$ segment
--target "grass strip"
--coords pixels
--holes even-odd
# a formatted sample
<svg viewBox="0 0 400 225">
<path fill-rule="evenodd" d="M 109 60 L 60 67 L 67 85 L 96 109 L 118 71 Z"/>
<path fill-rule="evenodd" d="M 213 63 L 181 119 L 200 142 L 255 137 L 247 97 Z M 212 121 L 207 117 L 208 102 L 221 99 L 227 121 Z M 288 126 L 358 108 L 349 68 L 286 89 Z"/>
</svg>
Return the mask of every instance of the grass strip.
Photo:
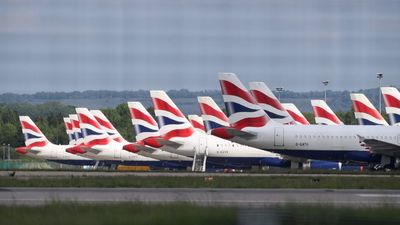
<svg viewBox="0 0 400 225">
<path fill-rule="evenodd" d="M 0 177 L 0 187 L 100 187 L 109 188 L 122 187 L 145 188 L 312 188 L 335 189 L 400 189 L 400 178 L 394 177 L 314 177 L 310 176 L 304 177 L 220 177 L 161 177 L 151 176 L 147 177 L 143 176 L 125 176 L 121 177 L 73 177 L 51 178 L 30 178 Z"/>
</svg>

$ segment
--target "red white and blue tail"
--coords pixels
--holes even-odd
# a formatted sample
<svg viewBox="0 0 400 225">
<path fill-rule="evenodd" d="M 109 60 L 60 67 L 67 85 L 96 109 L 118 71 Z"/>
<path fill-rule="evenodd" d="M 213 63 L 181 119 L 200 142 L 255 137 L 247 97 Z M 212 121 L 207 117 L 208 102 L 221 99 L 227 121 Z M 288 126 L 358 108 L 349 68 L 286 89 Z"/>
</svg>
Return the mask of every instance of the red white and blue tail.
<svg viewBox="0 0 400 225">
<path fill-rule="evenodd" d="M 77 114 L 70 114 L 69 116 L 73 130 L 74 137 L 75 141 L 75 145 L 79 145 L 83 144 L 83 133 L 80 127 L 80 124 L 79 119 Z"/>
<path fill-rule="evenodd" d="M 191 136 L 195 131 L 193 127 L 179 109 L 164 91 L 150 91 L 151 96 L 155 112 L 156 117 L 157 117 L 160 128 L 160 135 L 166 140 L 168 140 L 175 137 L 182 138 Z"/>
<path fill-rule="evenodd" d="M 64 117 L 63 119 L 66 130 L 67 136 L 68 134 L 69 141 L 69 145 L 75 145 L 76 142 L 75 141 L 74 132 L 73 134 L 73 129 L 71 121 L 69 117 Z"/>
<path fill-rule="evenodd" d="M 386 112 L 389 116 L 390 121 L 391 125 L 400 125 L 400 93 L 397 88 L 391 87 L 382 87 L 381 89 L 383 96 L 384 99 Z"/>
<path fill-rule="evenodd" d="M 88 146 L 89 147 L 91 147 L 95 145 L 106 145 L 111 142 L 111 139 L 107 133 L 97 121 L 87 108 L 76 108 L 76 111 L 79 119 L 80 125 L 80 127 L 83 133 L 84 139 L 84 144 Z"/>
<path fill-rule="evenodd" d="M 127 142 L 118 131 L 107 118 L 100 110 L 90 110 L 90 111 L 97 121 L 101 126 L 107 133 L 110 137 L 110 138 L 119 143 L 125 143 Z"/>
<path fill-rule="evenodd" d="M 154 141 L 155 138 L 159 138 L 160 137 L 159 128 L 157 123 L 155 120 L 142 104 L 139 102 L 128 102 L 128 106 L 129 110 L 131 116 L 132 124 L 134 127 L 136 135 L 136 141 L 139 142 L 143 142 L 151 146 L 155 146 L 159 145 Z"/>
<path fill-rule="evenodd" d="M 211 97 L 205 96 L 200 96 L 202 97 L 198 97 L 198 101 L 201 113 L 202 118 L 204 122 L 205 127 L 205 131 L 208 132 L 214 129 L 220 128 L 223 127 L 228 127 L 230 126 L 228 117 L 227 117 L 221 109 L 215 102 Z"/>
<path fill-rule="evenodd" d="M 295 123 L 293 119 L 289 114 L 283 107 L 280 102 L 273 93 L 267 85 L 263 82 L 250 82 L 249 85 L 250 91 L 251 93 L 258 103 L 268 116 L 268 117 L 277 122 L 283 124 L 293 124 Z"/>
<path fill-rule="evenodd" d="M 297 125 L 307 125 L 311 124 L 309 122 L 296 106 L 292 103 L 282 103 L 282 105 L 289 114 L 294 120 Z"/>
<path fill-rule="evenodd" d="M 254 98 L 250 93 L 245 87 L 235 74 L 231 73 L 219 73 L 219 79 L 223 98 L 229 118 L 230 126 L 238 130 L 241 130 L 248 127 L 261 127 L 265 126 L 269 122 L 269 118 L 265 112 L 259 106 Z"/>
<path fill-rule="evenodd" d="M 45 136 L 31 119 L 27 116 L 19 116 L 19 118 L 22 130 L 23 136 L 24 134 L 26 148 L 39 147 L 43 147 L 51 143 L 48 140 Z"/>
<path fill-rule="evenodd" d="M 189 121 L 192 125 L 198 132 L 205 133 L 205 129 L 202 117 L 201 117 L 197 115 L 188 115 L 188 117 Z"/>
<path fill-rule="evenodd" d="M 343 125 L 343 123 L 336 115 L 324 100 L 311 100 L 311 103 L 313 110 L 316 123 L 322 125 Z"/>
<path fill-rule="evenodd" d="M 364 94 L 358 93 L 351 93 L 350 95 L 356 119 L 358 119 L 360 125 L 381 125 L 388 126 L 388 123 L 387 123 L 379 112 L 368 99 Z"/>
</svg>

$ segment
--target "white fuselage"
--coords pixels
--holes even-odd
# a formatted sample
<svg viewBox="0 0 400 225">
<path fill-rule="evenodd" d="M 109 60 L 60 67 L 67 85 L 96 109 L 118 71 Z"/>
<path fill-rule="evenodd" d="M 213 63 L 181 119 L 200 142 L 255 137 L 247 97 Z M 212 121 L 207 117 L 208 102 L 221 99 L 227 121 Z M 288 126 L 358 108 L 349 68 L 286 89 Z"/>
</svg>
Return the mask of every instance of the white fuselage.
<svg viewBox="0 0 400 225">
<path fill-rule="evenodd" d="M 26 155 L 27 155 L 33 158 L 47 160 L 82 160 L 82 161 L 86 160 L 90 160 L 92 159 L 73 154 L 66 152 L 65 150 L 70 147 L 74 147 L 71 145 L 63 145 L 47 144 L 46 146 L 42 147 L 34 147 L 31 149 L 39 152 L 36 154 L 31 153 L 28 151 Z"/>
<path fill-rule="evenodd" d="M 351 160 L 352 154 L 363 154 L 367 155 L 371 153 L 360 144 L 360 140 L 358 136 L 374 139 L 396 145 L 400 145 L 400 129 L 397 127 L 373 126 L 345 125 L 332 126 L 320 125 L 283 125 L 270 121 L 266 126 L 258 128 L 246 128 L 242 130 L 256 135 L 256 137 L 248 140 L 234 137 L 234 141 L 257 148 L 269 150 L 291 156 L 297 156 L 314 159 L 323 159 L 323 154 L 327 154 L 325 160 Z M 322 154 L 321 157 L 315 157 L 316 154 Z M 365 161 L 361 159 L 357 160 L 355 156 L 355 161 Z"/>
</svg>

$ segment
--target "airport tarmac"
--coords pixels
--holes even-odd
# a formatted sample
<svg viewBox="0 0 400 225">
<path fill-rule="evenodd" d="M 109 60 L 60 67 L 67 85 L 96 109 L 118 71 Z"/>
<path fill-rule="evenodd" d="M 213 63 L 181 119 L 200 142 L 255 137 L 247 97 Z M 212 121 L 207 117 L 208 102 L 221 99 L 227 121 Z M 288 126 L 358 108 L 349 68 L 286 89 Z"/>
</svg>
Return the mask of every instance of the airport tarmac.
<svg viewBox="0 0 400 225">
<path fill-rule="evenodd" d="M 304 173 L 279 173 L 275 172 L 271 173 L 208 173 L 186 172 L 130 172 L 86 171 L 0 171 L 0 177 L 6 177 L 13 176 L 13 177 L 26 179 L 31 178 L 52 178 L 75 177 L 112 177 L 135 176 L 149 176 L 172 177 L 190 177 L 219 176 L 235 176 L 239 177 L 243 176 L 250 177 L 248 176 L 255 177 L 340 177 L 385 177 L 400 178 L 400 174 L 375 174 L 371 173 L 365 174 L 345 174 L 341 173 L 333 174 L 335 173 L 321 174 L 314 174 L 306 172 Z"/>
<path fill-rule="evenodd" d="M 319 189 L 204 189 L 200 188 L 196 189 L 190 188 L 15 188 L 0 188 L 0 204 L 7 205 L 15 204 L 38 205 L 48 203 L 53 201 L 66 202 L 64 201 L 99 203 L 100 202 L 112 203 L 121 202 L 133 202 L 137 201 L 151 203 L 187 202 L 203 205 L 254 206 L 255 207 L 268 206 L 278 204 L 292 203 L 327 204 L 342 206 L 341 205 L 356 207 L 376 207 L 384 205 L 393 205 L 400 206 L 400 190 L 337 190 L 331 189 L 327 190 Z"/>
</svg>

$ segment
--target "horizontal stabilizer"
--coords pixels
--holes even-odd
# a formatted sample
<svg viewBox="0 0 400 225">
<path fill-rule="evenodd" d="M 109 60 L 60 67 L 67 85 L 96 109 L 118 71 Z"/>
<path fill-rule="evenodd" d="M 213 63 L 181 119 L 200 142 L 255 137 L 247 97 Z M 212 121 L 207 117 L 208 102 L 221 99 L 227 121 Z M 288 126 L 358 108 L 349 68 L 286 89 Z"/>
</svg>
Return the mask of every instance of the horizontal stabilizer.
<svg viewBox="0 0 400 225">
<path fill-rule="evenodd" d="M 175 148 L 179 148 L 182 144 L 172 141 L 163 139 L 164 138 L 156 138 L 156 140 L 159 144 L 163 146 L 167 146 Z"/>
<path fill-rule="evenodd" d="M 227 134 L 233 137 L 239 137 L 247 140 L 252 139 L 256 137 L 256 134 L 255 134 L 248 132 L 235 129 L 236 128 L 227 127 L 226 130 Z"/>
<path fill-rule="evenodd" d="M 80 148 L 87 152 L 89 152 L 93 154 L 97 154 L 96 155 L 100 153 L 102 151 L 97 149 L 92 148 L 88 148 L 88 147 L 83 146 Z"/>
</svg>

